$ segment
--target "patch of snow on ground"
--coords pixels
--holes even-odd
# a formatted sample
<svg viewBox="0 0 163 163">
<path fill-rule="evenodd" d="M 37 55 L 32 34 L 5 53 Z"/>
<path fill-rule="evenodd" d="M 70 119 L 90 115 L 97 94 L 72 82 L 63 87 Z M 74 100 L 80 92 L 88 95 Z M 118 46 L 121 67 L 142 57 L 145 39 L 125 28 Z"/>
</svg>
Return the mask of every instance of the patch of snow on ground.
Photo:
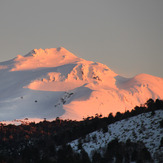
<svg viewBox="0 0 163 163">
<path fill-rule="evenodd" d="M 116 122 L 113 124 L 108 125 L 108 132 L 104 133 L 101 131 L 96 131 L 87 135 L 85 139 L 86 140 L 81 140 L 84 150 L 88 153 L 89 157 L 91 157 L 94 151 L 96 150 L 101 151 L 106 149 L 108 143 L 117 138 L 121 142 L 126 142 L 130 138 L 131 142 L 135 142 L 142 141 L 151 154 L 152 157 L 155 161 L 157 158 L 156 152 L 159 152 L 159 154 L 163 155 L 163 148 L 159 148 L 161 139 L 163 135 L 163 128 L 160 127 L 160 123 L 158 123 L 162 120 L 163 116 L 163 110 L 158 110 L 160 111 L 155 111 L 155 115 L 151 116 L 151 112 L 147 113 L 144 113 L 140 115 Z M 80 150 L 78 150 L 78 144 L 79 140 L 77 139 L 70 143 L 71 146 L 75 151 L 80 152 Z"/>
</svg>

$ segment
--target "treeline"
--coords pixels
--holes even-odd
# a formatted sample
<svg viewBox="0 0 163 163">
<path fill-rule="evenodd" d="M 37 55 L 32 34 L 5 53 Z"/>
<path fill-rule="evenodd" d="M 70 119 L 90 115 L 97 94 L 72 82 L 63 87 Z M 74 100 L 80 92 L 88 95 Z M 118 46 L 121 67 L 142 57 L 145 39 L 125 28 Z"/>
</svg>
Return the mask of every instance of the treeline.
<svg viewBox="0 0 163 163">
<path fill-rule="evenodd" d="M 103 130 L 103 132 L 107 132 L 107 126 L 112 123 L 144 113 L 151 112 L 151 116 L 153 116 L 156 110 L 163 109 L 163 100 L 156 99 L 156 100 L 149 99 L 143 106 L 137 106 L 133 109 L 124 113 L 117 112 L 114 117 L 111 112 L 107 117 L 103 117 L 97 114 L 93 117 L 88 117 L 79 122 L 80 121 L 64 120 L 58 118 L 51 122 L 45 120 L 42 122 L 35 124 L 36 123 L 31 123 L 27 125 L 22 124 L 18 126 L 12 125 L 8 125 L 6 126 L 2 124 L 0 126 L 0 162 L 15 162 L 15 160 L 22 162 L 39 162 L 47 159 L 48 158 L 53 158 L 52 160 L 54 161 L 56 157 L 59 158 L 59 151 L 56 151 L 56 146 L 62 146 L 67 143 L 78 138 L 83 137 L 92 132 L 98 130 Z M 74 154 L 76 158 L 79 157 L 78 154 Z M 87 153 L 82 153 L 85 155 Z"/>
<path fill-rule="evenodd" d="M 124 144 L 124 142 L 120 142 L 117 138 L 106 144 L 106 149 L 102 155 L 100 151 L 94 151 L 94 152 L 91 159 L 85 151 L 82 147 L 79 153 L 75 152 L 70 145 L 62 145 L 57 151 L 55 147 L 50 146 L 47 150 L 41 148 L 38 144 L 34 146 L 26 147 L 17 155 L 19 156 L 12 155 L 12 157 L 10 156 L 1 156 L 0 158 L 0 162 L 3 163 L 34 163 L 114 163 L 112 162 L 121 163 L 123 162 L 128 163 L 133 162 L 140 163 L 149 162 L 147 163 L 152 163 L 154 162 L 152 158 L 150 153 L 142 142 L 132 142 L 128 139 Z"/>
<path fill-rule="evenodd" d="M 56 162 L 64 163 L 66 162 L 73 163 L 71 162 L 78 163 L 114 163 L 112 162 L 121 163 L 123 162 L 128 163 L 133 162 L 137 162 L 141 163 L 146 162 L 150 163 L 153 162 L 150 153 L 142 142 L 133 143 L 128 139 L 125 143 L 123 142 L 119 142 L 119 140 L 117 138 L 106 144 L 106 149 L 102 155 L 100 151 L 94 151 L 94 152 L 91 159 L 89 158 L 87 154 L 83 148 L 81 148 L 80 153 L 81 154 L 74 153 L 70 145 L 64 146 L 63 145 L 56 155 Z"/>
<path fill-rule="evenodd" d="M 121 142 L 119 142 L 117 138 L 106 144 L 106 151 L 102 154 L 101 155 L 100 151 L 94 151 L 91 160 L 88 155 L 82 147 L 79 153 L 74 152 L 70 145 L 63 145 L 59 150 L 55 152 L 55 156 L 49 158 L 45 158 L 42 161 L 57 163 L 112 163 L 114 162 L 119 163 L 126 162 L 124 163 L 136 162 L 143 163 L 145 162 L 152 163 L 153 161 L 151 157 L 150 153 L 142 142 L 133 143 L 128 139 L 125 143 Z"/>
</svg>

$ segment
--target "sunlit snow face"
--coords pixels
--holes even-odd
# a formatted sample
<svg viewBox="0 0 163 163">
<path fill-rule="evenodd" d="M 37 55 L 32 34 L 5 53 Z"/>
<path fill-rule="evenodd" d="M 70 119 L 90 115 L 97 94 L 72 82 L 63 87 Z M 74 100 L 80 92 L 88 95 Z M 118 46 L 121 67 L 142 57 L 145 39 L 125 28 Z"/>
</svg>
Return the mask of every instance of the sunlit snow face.
<svg viewBox="0 0 163 163">
<path fill-rule="evenodd" d="M 10 70 L 13 71 L 28 70 L 40 68 L 47 67 L 55 67 L 70 63 L 72 63 L 76 61 L 79 61 L 80 59 L 74 55 L 72 53 L 61 47 L 62 48 L 56 48 L 48 49 L 42 50 L 44 49 L 35 49 L 25 56 L 24 57 L 19 55 L 17 57 L 15 60 L 14 67 Z"/>
<path fill-rule="evenodd" d="M 53 49 L 36 49 L 24 56 L 17 56 L 15 59 L 1 63 L 0 70 L 0 121 L 5 119 L 8 120 L 27 118 L 43 118 L 52 119 L 61 116 L 62 118 L 80 120 L 84 117 L 95 115 L 97 113 L 102 114 L 107 116 L 110 112 L 115 113 L 118 111 L 122 112 L 135 106 L 146 102 L 150 98 L 156 99 L 157 98 L 163 98 L 163 79 L 152 76 L 151 75 L 143 74 L 138 75 L 132 78 L 125 78 L 115 73 L 105 65 L 95 62 L 85 60 L 77 57 L 63 48 L 57 48 Z"/>
</svg>

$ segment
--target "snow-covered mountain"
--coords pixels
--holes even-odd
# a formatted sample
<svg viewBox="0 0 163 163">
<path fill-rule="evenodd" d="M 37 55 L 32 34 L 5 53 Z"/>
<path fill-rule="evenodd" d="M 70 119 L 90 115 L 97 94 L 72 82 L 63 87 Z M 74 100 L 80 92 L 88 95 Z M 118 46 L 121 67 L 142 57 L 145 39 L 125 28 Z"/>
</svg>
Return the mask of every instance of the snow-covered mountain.
<svg viewBox="0 0 163 163">
<path fill-rule="evenodd" d="M 131 78 L 126 78 L 119 75 L 114 72 L 105 65 L 95 62 L 89 61 L 79 58 L 62 47 L 58 48 L 46 49 L 33 49 L 31 52 L 24 56 L 19 55 L 13 59 L 5 62 L 0 62 L 0 121 L 10 121 L 16 119 L 21 119 L 28 118 L 31 120 L 39 121 L 45 118 L 51 120 L 60 117 L 64 119 L 69 119 L 80 120 L 84 117 L 95 115 L 97 113 L 107 116 L 111 111 L 114 115 L 117 111 L 123 112 L 132 108 L 137 105 L 145 103 L 150 98 L 157 99 L 155 98 L 163 99 L 163 78 L 161 78 L 145 74 L 141 74 Z"/>
</svg>

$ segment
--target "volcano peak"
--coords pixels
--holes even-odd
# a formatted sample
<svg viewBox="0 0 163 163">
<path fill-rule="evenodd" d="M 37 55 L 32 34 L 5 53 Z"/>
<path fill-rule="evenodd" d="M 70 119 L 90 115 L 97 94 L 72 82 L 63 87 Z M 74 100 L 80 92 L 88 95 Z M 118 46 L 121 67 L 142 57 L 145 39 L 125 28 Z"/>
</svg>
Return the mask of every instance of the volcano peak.
<svg viewBox="0 0 163 163">
<path fill-rule="evenodd" d="M 59 47 L 59 48 L 38 49 L 35 49 L 33 50 L 23 57 L 19 55 L 15 58 L 14 67 L 11 71 L 15 71 L 26 70 L 34 69 L 44 67 L 53 67 L 60 66 L 66 64 L 74 63 L 78 61 L 82 60 L 64 48 L 63 47 Z"/>
<path fill-rule="evenodd" d="M 0 83 L 1 84 L 0 91 L 0 105 L 1 109 L 0 120 L 4 119 L 9 120 L 28 117 L 29 118 L 44 118 L 53 119 L 60 116 L 62 118 L 80 120 L 84 117 L 95 115 L 97 113 L 107 115 L 110 113 L 123 112 L 132 108 L 137 105 L 145 103 L 149 98 L 158 99 L 156 98 L 163 99 L 163 79 L 145 74 L 140 74 L 132 78 L 125 78 L 120 76 L 103 64 L 96 62 L 84 60 L 76 56 L 64 48 L 60 46 L 59 48 L 39 49 L 35 49 L 24 56 L 18 55 L 15 59 L 0 63 L 0 76 L 1 74 Z"/>
</svg>

